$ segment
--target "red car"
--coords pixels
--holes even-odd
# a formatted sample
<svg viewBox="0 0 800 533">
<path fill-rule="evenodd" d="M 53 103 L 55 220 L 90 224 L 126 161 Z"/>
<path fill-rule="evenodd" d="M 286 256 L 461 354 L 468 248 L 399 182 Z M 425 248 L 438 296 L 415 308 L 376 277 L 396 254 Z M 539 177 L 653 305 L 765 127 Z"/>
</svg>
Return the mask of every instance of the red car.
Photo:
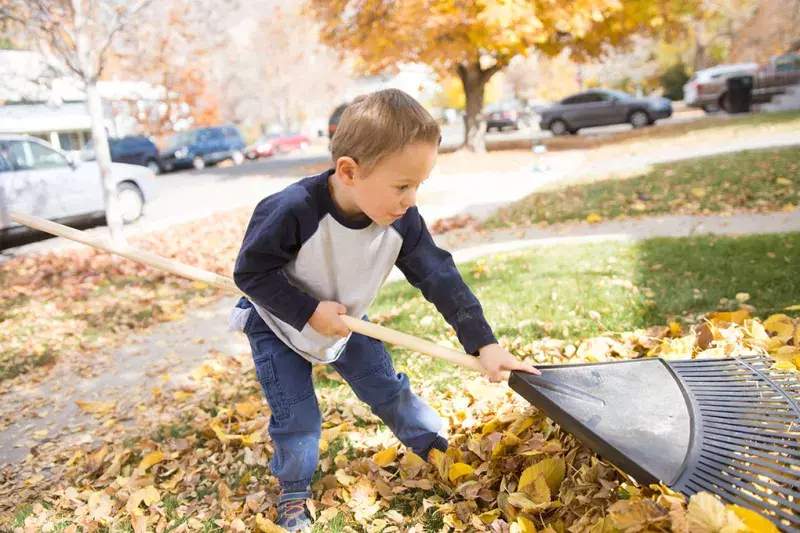
<svg viewBox="0 0 800 533">
<path fill-rule="evenodd" d="M 278 134 L 269 134 L 261 137 L 254 143 L 246 148 L 245 156 L 249 159 L 256 159 L 290 152 L 299 149 L 303 151 L 307 150 L 310 142 L 309 138 L 303 135 L 296 133 L 282 133 Z"/>
</svg>

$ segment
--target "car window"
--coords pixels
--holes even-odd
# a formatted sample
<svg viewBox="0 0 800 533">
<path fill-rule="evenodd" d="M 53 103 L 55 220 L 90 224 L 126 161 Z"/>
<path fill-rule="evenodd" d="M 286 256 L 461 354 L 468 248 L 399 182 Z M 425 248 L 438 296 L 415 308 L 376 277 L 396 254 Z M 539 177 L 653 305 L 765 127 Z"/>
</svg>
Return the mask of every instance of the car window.
<svg viewBox="0 0 800 533">
<path fill-rule="evenodd" d="M 577 94 L 579 95 L 574 95 L 563 100 L 562 104 L 566 105 L 570 105 L 586 103 L 588 100 L 588 94 Z"/>
<path fill-rule="evenodd" d="M 11 171 L 11 169 L 10 165 L 6 160 L 3 154 L 2 150 L 0 150 L 0 172 L 7 172 Z"/>
<path fill-rule="evenodd" d="M 800 70 L 800 55 L 788 55 L 778 58 L 776 61 L 776 71 L 781 72 L 789 71 Z"/>
<path fill-rule="evenodd" d="M 13 171 L 24 169 L 28 167 L 23 149 L 22 148 L 22 143 L 18 141 L 0 141 L 0 155 L 4 160 L 8 169 Z"/>
<path fill-rule="evenodd" d="M 38 169 L 60 168 L 69 166 L 68 162 L 64 156 L 58 152 L 42 145 L 38 143 L 30 142 L 26 142 L 29 149 L 33 168 Z"/>
</svg>

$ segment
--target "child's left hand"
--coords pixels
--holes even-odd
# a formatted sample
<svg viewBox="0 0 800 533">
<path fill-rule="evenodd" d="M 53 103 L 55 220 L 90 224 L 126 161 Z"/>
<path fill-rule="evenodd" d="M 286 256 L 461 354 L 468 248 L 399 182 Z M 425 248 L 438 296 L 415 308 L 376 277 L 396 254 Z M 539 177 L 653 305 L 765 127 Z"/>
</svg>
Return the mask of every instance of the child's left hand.
<svg viewBox="0 0 800 533">
<path fill-rule="evenodd" d="M 507 378 L 506 371 L 518 370 L 538 375 L 542 373 L 529 363 L 521 361 L 498 344 L 491 344 L 483 347 L 479 351 L 479 360 L 481 364 L 486 370 L 490 381 L 497 383 Z"/>
</svg>

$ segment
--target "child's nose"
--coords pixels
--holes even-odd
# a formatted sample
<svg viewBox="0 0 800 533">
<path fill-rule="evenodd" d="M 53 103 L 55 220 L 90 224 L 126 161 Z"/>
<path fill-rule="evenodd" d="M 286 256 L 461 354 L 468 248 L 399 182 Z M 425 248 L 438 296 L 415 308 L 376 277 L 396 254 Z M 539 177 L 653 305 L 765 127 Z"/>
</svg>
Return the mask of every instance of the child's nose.
<svg viewBox="0 0 800 533">
<path fill-rule="evenodd" d="M 406 209 L 414 206 L 416 202 L 416 190 L 412 189 L 410 193 L 406 194 L 400 204 Z"/>
</svg>

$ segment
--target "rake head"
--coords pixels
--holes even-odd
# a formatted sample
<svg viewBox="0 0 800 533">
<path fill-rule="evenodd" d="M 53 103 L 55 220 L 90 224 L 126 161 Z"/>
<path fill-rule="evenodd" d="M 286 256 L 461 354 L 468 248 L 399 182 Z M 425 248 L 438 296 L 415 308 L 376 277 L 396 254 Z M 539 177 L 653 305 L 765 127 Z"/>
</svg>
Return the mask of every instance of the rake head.
<svg viewBox="0 0 800 533">
<path fill-rule="evenodd" d="M 595 452 L 644 484 L 663 482 L 688 496 L 700 491 L 709 491 L 728 501 L 764 514 L 780 529 L 787 532 L 800 530 L 800 383 L 799 375 L 772 371 L 773 360 L 762 355 L 735 358 L 676 361 L 649 359 L 604 363 L 542 367 L 542 377 L 514 372 L 509 383 L 511 387 Z"/>
</svg>

